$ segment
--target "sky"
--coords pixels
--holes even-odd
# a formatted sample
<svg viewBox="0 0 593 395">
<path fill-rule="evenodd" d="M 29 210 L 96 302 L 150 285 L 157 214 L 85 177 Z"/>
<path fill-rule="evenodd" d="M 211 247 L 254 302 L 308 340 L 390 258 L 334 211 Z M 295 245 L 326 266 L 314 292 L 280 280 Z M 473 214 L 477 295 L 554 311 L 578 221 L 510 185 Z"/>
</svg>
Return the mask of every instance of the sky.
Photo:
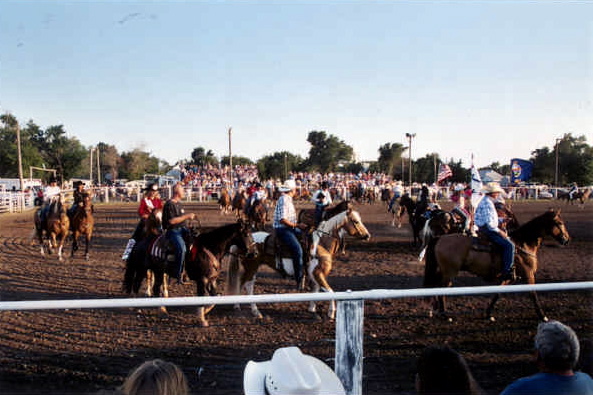
<svg viewBox="0 0 593 395">
<path fill-rule="evenodd" d="M 436 152 L 443 161 L 453 160 L 482 167 L 493 163 L 508 164 L 512 158 L 529 159 L 533 150 L 554 145 L 565 133 L 586 137 L 588 145 L 593 144 L 593 1 L 418 1 L 328 0 L 256 1 L 44 1 L 10 0 L 0 2 L 0 113 L 13 113 L 23 126 L 30 120 L 43 128 L 62 124 L 70 137 L 77 137 L 87 148 L 101 142 L 114 145 L 122 152 L 139 148 L 171 163 L 190 158 L 194 148 L 202 147 L 219 157 L 231 154 L 255 160 L 282 150 L 307 158 L 310 146 L 306 139 L 310 131 L 326 131 L 353 148 L 358 161 L 377 160 L 379 146 L 389 143 L 409 144 L 406 133 L 413 134 L 411 155 L 414 160 Z"/>
</svg>

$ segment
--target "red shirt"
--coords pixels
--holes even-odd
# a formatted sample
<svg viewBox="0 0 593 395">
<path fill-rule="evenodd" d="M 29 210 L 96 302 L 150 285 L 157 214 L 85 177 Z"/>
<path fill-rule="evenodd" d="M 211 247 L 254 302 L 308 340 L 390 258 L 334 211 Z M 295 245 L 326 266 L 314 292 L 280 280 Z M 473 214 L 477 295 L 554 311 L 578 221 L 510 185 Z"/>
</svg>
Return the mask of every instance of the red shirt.
<svg viewBox="0 0 593 395">
<path fill-rule="evenodd" d="M 150 215 L 151 212 L 155 209 L 162 208 L 163 206 L 162 200 L 159 198 L 143 198 L 140 204 L 138 211 L 139 216 L 142 218 L 142 217 Z"/>
</svg>

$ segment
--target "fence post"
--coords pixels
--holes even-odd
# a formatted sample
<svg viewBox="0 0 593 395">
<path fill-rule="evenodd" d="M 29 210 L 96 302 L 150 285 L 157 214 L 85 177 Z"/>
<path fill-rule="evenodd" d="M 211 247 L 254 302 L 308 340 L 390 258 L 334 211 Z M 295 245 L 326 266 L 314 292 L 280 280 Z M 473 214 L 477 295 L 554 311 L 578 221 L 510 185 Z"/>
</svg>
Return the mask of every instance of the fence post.
<svg viewBox="0 0 593 395">
<path fill-rule="evenodd" d="M 348 395 L 362 395 L 362 381 L 363 365 L 364 299 L 358 299 L 356 300 L 350 300 L 338 301 L 337 311 L 336 328 L 335 371 L 342 383 Z"/>
</svg>

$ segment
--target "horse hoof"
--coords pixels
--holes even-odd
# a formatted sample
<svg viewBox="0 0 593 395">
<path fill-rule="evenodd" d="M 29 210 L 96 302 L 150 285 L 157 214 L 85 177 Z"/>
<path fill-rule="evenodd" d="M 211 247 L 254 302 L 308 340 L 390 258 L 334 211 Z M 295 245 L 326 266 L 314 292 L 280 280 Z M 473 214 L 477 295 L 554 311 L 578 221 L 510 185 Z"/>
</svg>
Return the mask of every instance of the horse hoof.
<svg viewBox="0 0 593 395">
<path fill-rule="evenodd" d="M 548 322 L 549 321 L 548 317 L 544 316 L 542 319 L 542 322 Z"/>
<path fill-rule="evenodd" d="M 496 322 L 496 318 L 492 316 L 491 316 L 487 319 L 491 322 Z"/>
</svg>

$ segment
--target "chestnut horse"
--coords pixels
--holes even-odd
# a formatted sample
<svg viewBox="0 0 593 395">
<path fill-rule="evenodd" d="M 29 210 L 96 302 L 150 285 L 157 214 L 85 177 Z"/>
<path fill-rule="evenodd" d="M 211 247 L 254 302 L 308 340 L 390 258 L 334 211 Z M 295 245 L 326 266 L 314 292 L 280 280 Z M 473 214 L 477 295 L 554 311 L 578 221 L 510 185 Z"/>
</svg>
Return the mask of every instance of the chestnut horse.
<svg viewBox="0 0 593 395">
<path fill-rule="evenodd" d="M 448 234 L 432 240 L 427 249 L 424 282 L 424 287 L 442 287 L 451 285 L 453 279 L 458 275 L 459 271 L 464 270 L 477 275 L 489 282 L 495 283 L 497 273 L 501 271 L 502 261 L 500 251 L 485 251 L 481 248 L 476 247 L 474 238 L 458 234 Z M 514 266 L 517 273 L 526 284 L 535 284 L 535 276 L 538 266 L 537 252 L 545 235 L 549 235 L 562 245 L 568 244 L 570 237 L 558 210 L 550 210 L 508 233 L 515 246 L 516 250 Z M 548 320 L 539 304 L 536 292 L 532 292 L 531 296 L 539 319 L 544 321 Z M 433 311 L 435 307 L 443 317 L 445 314 L 445 296 L 437 296 L 433 304 Z M 492 312 L 499 295 L 494 295 L 486 311 L 487 317 L 493 322 Z M 498 282 L 498 284 L 505 285 L 510 281 Z"/>
<path fill-rule="evenodd" d="M 44 248 L 47 244 L 48 253 L 51 254 L 53 249 L 57 249 L 58 257 L 61 262 L 63 259 L 63 247 L 69 232 L 70 224 L 66 209 L 62 203 L 62 196 L 59 195 L 53 198 L 49 206 L 49 211 L 45 223 L 42 223 L 40 209 L 35 213 L 34 220 L 37 237 L 40 244 L 41 251 L 41 255 L 45 257 L 45 252 Z"/>
<path fill-rule="evenodd" d="M 220 208 L 221 215 L 224 214 L 228 214 L 232 212 L 232 203 L 231 198 L 227 189 L 228 188 L 222 188 L 218 199 L 218 203 Z"/>
<path fill-rule="evenodd" d="M 89 247 L 92 236 L 94 224 L 93 210 L 91 198 L 90 194 L 85 192 L 83 195 L 83 201 L 77 207 L 71 217 L 70 221 L 73 234 L 72 239 L 73 239 L 71 257 L 73 257 L 75 252 L 79 249 L 78 243 L 78 239 L 81 235 L 85 235 L 85 259 L 89 260 Z"/>
<path fill-rule="evenodd" d="M 312 292 L 333 292 L 327 280 L 333 265 L 333 258 L 339 248 L 338 232 L 343 229 L 350 235 L 366 240 L 370 239 L 370 234 L 364 225 L 358 212 L 353 210 L 349 209 L 323 222 L 319 226 L 312 234 L 312 241 L 317 246 L 314 250 L 304 249 L 304 251 L 310 251 L 310 254 L 304 253 L 304 265 Z M 231 258 L 228 274 L 227 293 L 236 295 L 245 290 L 247 294 L 252 295 L 254 291 L 257 271 L 261 265 L 266 265 L 285 276 L 292 276 L 294 272 L 291 253 L 282 248 L 278 256 L 275 244 L 275 235 L 264 232 L 257 232 L 253 234 L 258 250 L 258 255 L 241 260 Z M 255 303 L 251 303 L 251 313 L 258 318 L 263 318 Z M 331 301 L 328 315 L 332 320 L 335 315 L 335 302 Z M 315 303 L 310 303 L 309 311 L 314 313 L 316 309 Z M 242 264 L 243 272 L 239 271 Z"/>
</svg>

